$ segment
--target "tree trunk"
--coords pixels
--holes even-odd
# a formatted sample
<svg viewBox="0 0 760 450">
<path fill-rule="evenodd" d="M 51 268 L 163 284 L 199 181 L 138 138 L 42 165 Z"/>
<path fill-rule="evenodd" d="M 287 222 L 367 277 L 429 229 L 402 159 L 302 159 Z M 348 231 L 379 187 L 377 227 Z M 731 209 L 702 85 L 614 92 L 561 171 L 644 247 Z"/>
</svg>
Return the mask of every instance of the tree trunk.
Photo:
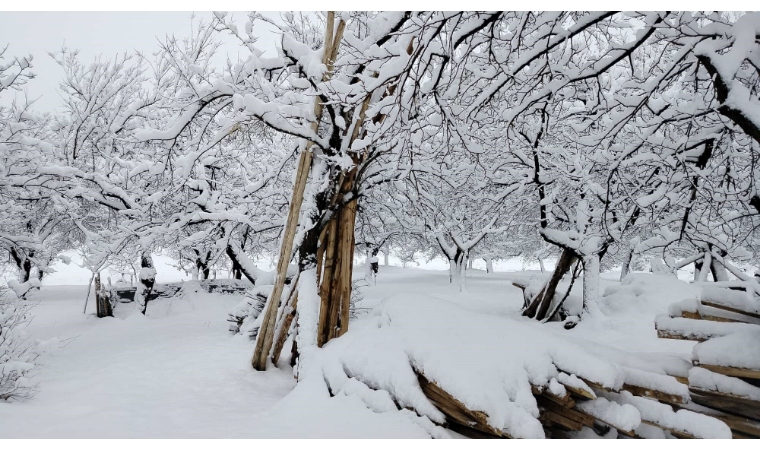
<svg viewBox="0 0 760 450">
<path fill-rule="evenodd" d="M 545 268 L 544 263 L 542 259 L 543 258 L 537 257 L 538 263 L 539 261 L 540 270 L 542 273 L 545 272 Z"/>
<path fill-rule="evenodd" d="M 488 273 L 492 273 L 494 272 L 493 267 L 493 259 L 489 257 L 487 258 L 483 258 L 485 259 L 486 267 L 486 272 Z"/>
<path fill-rule="evenodd" d="M 584 271 L 583 290 L 583 309 L 586 311 L 597 309 L 600 284 L 600 258 L 598 254 L 595 254 L 584 257 L 583 262 Z"/>
<path fill-rule="evenodd" d="M 632 260 L 634 253 L 634 248 L 632 245 L 628 250 L 622 264 L 621 270 L 620 281 L 622 281 L 629 273 Z"/>
<path fill-rule="evenodd" d="M 523 312 L 523 316 L 525 316 L 539 320 L 543 320 L 548 311 L 553 300 L 558 285 L 564 277 L 570 270 L 577 257 L 573 251 L 568 249 L 563 249 L 554 271 L 548 283 L 536 296 L 528 307 Z"/>
<path fill-rule="evenodd" d="M 106 317 L 112 317 L 113 315 L 112 309 L 109 296 L 107 291 L 102 287 L 101 280 L 101 275 L 99 271 L 95 278 L 95 291 L 96 305 L 97 317 L 101 318 Z"/>
<path fill-rule="evenodd" d="M 470 258 L 468 258 L 467 263 L 467 268 L 468 270 L 472 270 L 472 268 L 473 260 Z"/>
<path fill-rule="evenodd" d="M 727 270 L 716 258 L 712 258 L 711 272 L 715 281 L 729 281 L 729 278 Z"/>
<path fill-rule="evenodd" d="M 383 252 L 384 256 L 384 266 L 388 266 L 389 264 L 389 252 L 390 251 L 386 250 Z"/>
<path fill-rule="evenodd" d="M 34 257 L 34 252 L 29 252 L 28 256 L 23 250 L 12 247 L 10 251 L 11 256 L 16 264 L 18 271 L 18 278 L 20 283 L 25 283 L 29 281 L 31 275 L 32 267 L 32 263 L 30 258 Z"/>
<path fill-rule="evenodd" d="M 701 265 L 700 271 L 698 276 L 697 281 L 702 282 L 707 281 L 707 277 L 711 269 L 712 263 L 712 256 L 709 251 L 704 253 L 704 259 Z"/>
<path fill-rule="evenodd" d="M 156 272 L 151 256 L 146 254 L 142 257 L 140 274 L 139 279 L 141 286 L 138 286 L 136 293 L 136 299 L 141 308 L 142 315 L 145 315 L 147 309 L 148 297 L 152 291 L 155 282 Z"/>
<path fill-rule="evenodd" d="M 342 336 L 348 330 L 349 320 L 354 244 L 354 231 L 358 201 L 354 199 L 337 210 L 326 226 L 322 243 L 323 250 L 318 253 L 324 254 L 324 263 L 318 257 L 318 264 L 322 263 L 321 277 L 319 281 L 320 309 L 317 340 L 317 344 L 320 348 L 331 339 Z M 345 175 L 341 184 L 338 198 L 342 198 L 353 190 L 356 171 L 356 167 Z"/>
<path fill-rule="evenodd" d="M 694 262 L 694 272 L 693 281 L 698 281 L 699 279 L 700 274 L 702 270 L 703 264 L 703 260 L 699 260 Z"/>
</svg>

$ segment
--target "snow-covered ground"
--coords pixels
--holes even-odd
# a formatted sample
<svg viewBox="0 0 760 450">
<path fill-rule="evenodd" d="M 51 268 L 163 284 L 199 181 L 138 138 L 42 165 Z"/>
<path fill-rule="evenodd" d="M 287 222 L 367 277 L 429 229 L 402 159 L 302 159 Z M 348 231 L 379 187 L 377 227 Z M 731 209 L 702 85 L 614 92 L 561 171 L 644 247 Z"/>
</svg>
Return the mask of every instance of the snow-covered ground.
<svg viewBox="0 0 760 450">
<path fill-rule="evenodd" d="M 131 304 L 118 304 L 115 318 L 96 319 L 92 297 L 87 315 L 81 313 L 87 287 L 47 285 L 33 295 L 35 319 L 28 329 L 31 339 L 60 339 L 62 347 L 41 357 L 35 378 L 40 387 L 34 399 L 0 404 L 0 436 L 48 438 L 175 438 L 338 437 L 426 437 L 440 433 L 456 435 L 414 420 L 409 412 L 371 410 L 356 396 L 327 397 L 316 392 L 292 392 L 296 385 L 286 357 L 280 368 L 271 367 L 267 372 L 256 372 L 249 367 L 253 346 L 245 337 L 228 335 L 227 313 L 240 301 L 239 297 L 190 292 L 171 300 L 159 300 L 149 305 L 147 318 L 140 315 Z M 681 281 L 637 273 L 632 283 L 621 286 L 614 273 L 603 275 L 599 313 L 566 332 L 559 323 L 539 325 L 583 343 L 584 339 L 651 358 L 651 353 L 666 353 L 688 359 L 694 343 L 658 339 L 653 325 L 656 314 L 666 312 L 669 304 L 696 294 L 696 289 Z M 522 306 L 522 291 L 511 284 L 511 279 L 538 276 L 541 272 L 498 272 L 490 275 L 478 270 L 469 271 L 465 293 L 448 283 L 448 272 L 381 266 L 376 285 L 363 287 L 360 308 L 373 308 L 387 301 L 394 303 L 447 301 L 489 320 L 512 320 Z M 361 266 L 354 269 L 357 279 L 365 272 Z M 577 282 L 573 292 L 580 294 L 581 284 Z M 370 321 L 370 313 L 355 322 Z"/>
</svg>

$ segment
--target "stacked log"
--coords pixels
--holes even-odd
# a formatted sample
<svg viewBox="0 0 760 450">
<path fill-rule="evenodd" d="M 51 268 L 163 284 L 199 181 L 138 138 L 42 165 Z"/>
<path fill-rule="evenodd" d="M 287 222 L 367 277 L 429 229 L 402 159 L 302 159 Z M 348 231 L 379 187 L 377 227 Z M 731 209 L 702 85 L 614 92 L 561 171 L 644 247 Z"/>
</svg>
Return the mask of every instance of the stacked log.
<svg viewBox="0 0 760 450">
<path fill-rule="evenodd" d="M 587 404 L 592 403 L 603 394 L 617 395 L 622 391 L 628 391 L 632 397 L 647 401 L 660 403 L 660 399 L 668 399 L 667 406 L 676 409 L 685 408 L 689 402 L 688 398 L 648 387 L 627 383 L 618 391 L 575 376 L 576 382 L 567 382 L 571 377 L 566 373 L 559 377 L 560 383 L 564 388 L 565 395 L 558 395 L 546 386 L 532 386 L 532 391 L 540 412 L 539 420 L 543 426 L 546 437 L 553 438 L 573 438 L 575 433 L 586 427 L 601 435 L 607 434 L 611 429 L 615 429 L 619 436 L 631 438 L 643 438 L 639 430 L 643 427 L 654 427 L 666 431 L 676 438 L 693 438 L 698 437 L 684 430 L 676 428 L 642 412 L 641 426 L 629 428 L 600 414 L 593 408 L 588 408 Z M 446 421 L 443 425 L 464 436 L 472 438 L 512 438 L 506 431 L 496 429 L 488 423 L 488 415 L 481 411 L 473 411 L 439 385 L 427 379 L 425 375 L 416 370 L 422 393 L 444 414 Z M 699 411 L 692 411 L 696 414 L 710 415 L 727 423 L 731 421 L 748 434 L 756 431 L 755 425 L 745 419 L 733 417 L 726 414 L 713 415 Z"/>
<path fill-rule="evenodd" d="M 660 338 L 698 341 L 692 356 L 693 368 L 687 381 L 691 400 L 684 408 L 696 411 L 722 421 L 731 428 L 734 438 L 760 438 L 760 364 L 751 357 L 744 363 L 745 367 L 739 367 L 735 357 L 730 354 L 735 351 L 741 354 L 739 347 L 757 348 L 760 335 L 760 304 L 754 296 L 726 289 L 706 288 L 699 299 L 689 299 L 671 305 L 668 316 L 657 316 L 656 329 Z M 713 350 L 707 360 L 700 356 L 700 350 L 709 347 Z M 715 357 L 715 349 L 724 349 L 726 355 Z M 735 361 L 732 366 L 726 361 Z"/>
</svg>

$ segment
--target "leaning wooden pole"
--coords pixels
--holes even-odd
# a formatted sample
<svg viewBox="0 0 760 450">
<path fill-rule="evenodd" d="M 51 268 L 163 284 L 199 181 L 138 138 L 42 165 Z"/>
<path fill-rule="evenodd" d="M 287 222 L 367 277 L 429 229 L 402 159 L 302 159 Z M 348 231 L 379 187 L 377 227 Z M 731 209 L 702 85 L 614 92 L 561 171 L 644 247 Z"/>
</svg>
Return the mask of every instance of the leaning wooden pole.
<svg viewBox="0 0 760 450">
<path fill-rule="evenodd" d="M 287 219 L 283 234 L 277 267 L 277 273 L 274 286 L 266 307 L 256 343 L 252 363 L 253 368 L 260 371 L 266 369 L 267 359 L 272 348 L 276 323 L 279 300 L 283 292 L 286 273 L 291 258 L 305 189 L 312 162 L 311 142 L 309 142 L 299 158 L 298 167 Z M 324 81 L 329 78 L 345 24 L 341 22 L 338 28 L 338 32 L 334 34 L 334 11 L 329 11 L 327 17 L 323 58 L 323 62 L 327 67 L 327 72 L 323 78 Z M 312 126 L 312 131 L 317 132 L 322 113 L 323 105 L 320 99 L 316 96 L 314 110 L 316 119 Z"/>
</svg>

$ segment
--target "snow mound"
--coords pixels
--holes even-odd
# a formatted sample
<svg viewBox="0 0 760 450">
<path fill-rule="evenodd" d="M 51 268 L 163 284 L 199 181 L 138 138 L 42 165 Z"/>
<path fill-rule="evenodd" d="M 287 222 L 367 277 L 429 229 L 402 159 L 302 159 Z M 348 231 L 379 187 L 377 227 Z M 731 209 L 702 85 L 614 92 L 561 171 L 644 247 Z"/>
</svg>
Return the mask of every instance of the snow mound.
<svg viewBox="0 0 760 450">
<path fill-rule="evenodd" d="M 679 298 L 694 297 L 700 292 L 698 288 L 672 277 L 643 273 L 629 273 L 619 285 L 608 286 L 599 301 L 599 306 L 603 313 L 608 316 L 624 315 L 631 314 L 652 316 L 667 311 L 669 305 Z"/>
</svg>

